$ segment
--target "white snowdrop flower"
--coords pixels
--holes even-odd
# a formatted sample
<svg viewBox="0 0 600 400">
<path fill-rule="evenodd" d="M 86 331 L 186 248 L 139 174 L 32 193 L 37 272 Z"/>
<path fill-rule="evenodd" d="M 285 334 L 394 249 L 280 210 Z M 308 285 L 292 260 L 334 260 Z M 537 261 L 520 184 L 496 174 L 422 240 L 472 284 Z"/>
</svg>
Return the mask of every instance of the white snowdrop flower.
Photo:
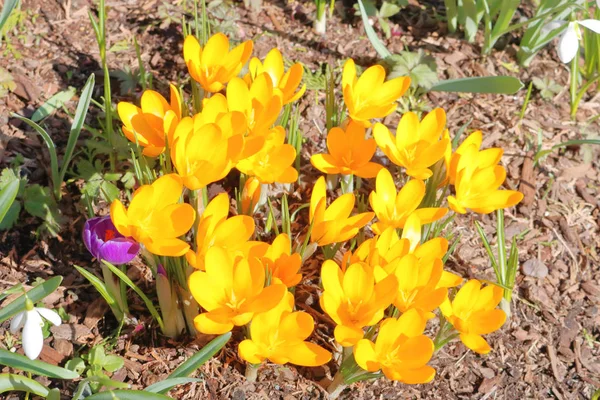
<svg viewBox="0 0 600 400">
<path fill-rule="evenodd" d="M 32 360 L 36 359 L 40 354 L 43 347 L 44 339 L 42 329 L 44 325 L 42 317 L 56 326 L 61 325 L 61 317 L 53 310 L 45 308 L 34 307 L 32 301 L 26 300 L 25 310 L 14 316 L 11 322 L 10 328 L 10 332 L 14 334 L 23 327 L 22 336 L 22 345 L 26 356 Z"/>
<path fill-rule="evenodd" d="M 580 25 L 596 33 L 600 33 L 600 20 L 590 19 L 586 19 L 581 21 L 574 21 L 568 22 L 568 25 L 566 29 L 560 38 L 557 51 L 560 59 L 563 63 L 569 63 L 575 58 L 578 52 L 582 35 Z M 567 23 L 564 21 L 556 21 L 546 25 L 545 30 L 553 30 Z M 600 0 L 596 1 L 600 4 Z"/>
</svg>

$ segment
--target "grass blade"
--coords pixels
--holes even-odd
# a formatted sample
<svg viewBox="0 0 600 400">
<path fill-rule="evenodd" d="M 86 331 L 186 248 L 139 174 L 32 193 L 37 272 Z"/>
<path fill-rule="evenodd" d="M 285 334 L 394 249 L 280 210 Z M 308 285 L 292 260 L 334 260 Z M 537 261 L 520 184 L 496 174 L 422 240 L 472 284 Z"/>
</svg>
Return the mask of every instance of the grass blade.
<svg viewBox="0 0 600 400">
<path fill-rule="evenodd" d="M 0 364 L 35 374 L 52 378 L 63 379 L 74 379 L 79 377 L 79 374 L 73 371 L 37 360 L 31 360 L 25 356 L 2 349 L 0 349 Z"/>
<path fill-rule="evenodd" d="M 484 231 L 477 220 L 474 223 L 477 230 L 483 243 L 485 249 L 487 253 L 490 260 L 498 281 L 500 282 L 501 275 L 498 267 L 498 263 L 494 255 L 489 242 Z"/>
<path fill-rule="evenodd" d="M 6 373 L 8 374 L 0 374 L 0 393 L 15 391 L 30 392 L 36 395 L 44 397 L 48 397 L 49 391 L 46 387 L 34 380 L 20 375 Z"/>
<path fill-rule="evenodd" d="M 180 378 L 169 378 L 162 381 L 156 383 L 145 388 L 144 391 L 155 393 L 163 394 L 167 392 L 172 388 L 178 385 L 202 381 L 201 379 L 193 378 L 182 377 Z"/>
<path fill-rule="evenodd" d="M 0 224 L 3 220 L 3 219 L 9 210 L 15 199 L 18 193 L 20 181 L 13 173 L 13 178 L 0 192 Z"/>
<path fill-rule="evenodd" d="M 364 7 L 362 0 L 358 0 L 358 3 L 365 31 L 369 40 L 379 55 L 380 57 L 384 59 L 391 56 L 392 54 L 381 41 L 377 35 L 369 22 L 367 13 Z"/>
<path fill-rule="evenodd" d="M 0 14 L 0 45 L 2 41 L 2 36 L 1 32 L 4 25 L 8 19 L 10 15 L 16 6 L 18 2 L 18 0 L 5 0 L 4 5 Z"/>
<path fill-rule="evenodd" d="M 105 300 L 111 308 L 118 307 L 117 301 L 110 293 L 106 287 L 105 283 L 99 278 L 90 272 L 79 266 L 73 265 L 77 271 L 87 279 L 94 287 Z"/>
<path fill-rule="evenodd" d="M 95 75 L 91 74 L 86 83 L 82 91 L 81 97 L 79 101 L 71 128 L 59 176 L 60 183 L 62 183 L 73 154 L 74 149 L 78 139 L 86 117 L 91 99 L 95 82 Z"/>
<path fill-rule="evenodd" d="M 149 299 L 137 285 L 123 272 L 121 270 L 110 263 L 104 260 L 101 261 L 118 277 L 128 286 L 136 292 L 144 302 L 149 311 L 152 315 L 159 325 L 162 331 L 164 331 L 164 325 L 162 319 L 153 304 Z"/>
<path fill-rule="evenodd" d="M 60 284 L 63 278 L 60 276 L 56 276 L 35 287 L 27 292 L 27 297 L 34 303 L 38 302 L 56 290 Z M 25 295 L 21 295 L 21 296 L 1 309 L 0 312 L 0 324 L 24 309 L 26 300 Z"/>
<path fill-rule="evenodd" d="M 59 191 L 60 187 L 59 173 L 57 156 L 56 149 L 55 145 L 48 133 L 39 125 L 33 121 L 29 119 L 19 115 L 15 113 L 11 113 L 11 116 L 16 118 L 24 122 L 34 129 L 43 139 L 49 150 L 50 155 L 51 167 L 51 171 L 54 190 L 55 197 Z"/>
<path fill-rule="evenodd" d="M 175 378 L 187 377 L 191 374 L 212 357 L 228 342 L 231 337 L 231 331 L 217 337 L 207 344 L 198 352 L 183 363 L 174 371 L 169 375 L 168 379 Z"/>
</svg>

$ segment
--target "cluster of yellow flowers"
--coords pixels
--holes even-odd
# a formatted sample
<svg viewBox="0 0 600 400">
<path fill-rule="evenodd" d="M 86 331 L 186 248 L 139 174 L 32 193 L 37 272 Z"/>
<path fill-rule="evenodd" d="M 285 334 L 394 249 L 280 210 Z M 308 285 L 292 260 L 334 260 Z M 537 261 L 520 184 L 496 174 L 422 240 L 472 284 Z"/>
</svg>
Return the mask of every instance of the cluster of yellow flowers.
<svg viewBox="0 0 600 400">
<path fill-rule="evenodd" d="M 302 255 L 293 250 L 291 237 L 280 233 L 271 244 L 251 240 L 255 234 L 254 213 L 259 203 L 262 184 L 297 182 L 299 172 L 292 166 L 297 152 L 287 141 L 284 127 L 275 125 L 284 106 L 300 98 L 306 89 L 301 84 L 303 68 L 299 63 L 285 71 L 280 51 L 272 49 L 263 62 L 251 56 L 253 45 L 249 40 L 230 50 L 228 37 L 217 33 L 202 47 L 192 35 L 184 42 L 184 58 L 191 76 L 205 91 L 201 112 L 189 117 L 178 89 L 172 84 L 170 102 L 150 89 L 142 94 L 140 107 L 127 103 L 118 103 L 124 134 L 150 157 L 160 156 L 168 162 L 162 176 L 134 192 L 128 209 L 117 199 L 111 206 L 111 219 L 121 235 L 133 238 L 157 256 L 182 257 L 195 269 L 188 277 L 189 291 L 203 310 L 193 321 L 198 332 L 215 335 L 249 324 L 249 337 L 239 344 L 239 356 L 253 365 L 268 360 L 314 367 L 328 362 L 333 355 L 323 348 L 306 340 L 314 330 L 314 319 L 307 313 L 294 310 L 293 287 L 301 281 Z M 320 308 L 335 322 L 334 338 L 342 347 L 351 348 L 357 365 L 367 372 L 381 371 L 390 379 L 411 383 L 429 382 L 436 372 L 427 364 L 434 353 L 434 342 L 423 334 L 428 321 L 435 317 L 437 308 L 467 347 L 483 355 L 491 348 L 482 336 L 499 328 L 505 322 L 506 314 L 497 308 L 502 296 L 502 288 L 470 280 L 452 298 L 448 295 L 463 279 L 443 269 L 449 241 L 442 237 L 427 238 L 422 227 L 446 217 L 449 208 L 440 207 L 446 193 L 451 211 L 487 213 L 517 204 L 523 196 L 518 192 L 499 189 L 506 177 L 506 170 L 499 165 L 502 149 L 481 150 L 482 132 L 474 132 L 453 152 L 443 109 L 435 109 L 420 120 L 416 113 L 404 113 L 394 134 L 383 124 L 375 121 L 396 111 L 396 101 L 409 88 L 410 78 L 402 77 L 386 81 L 385 68 L 373 65 L 358 77 L 354 60 L 348 60 L 343 67 L 342 90 L 348 117 L 341 126 L 332 128 L 327 134 L 327 153 L 312 155 L 311 164 L 324 174 L 375 179 L 375 188 L 367 198 L 372 211 L 354 213 L 356 198 L 352 189 L 328 204 L 326 179 L 320 176 L 311 190 L 309 241 L 334 252 L 351 240 L 376 217 L 370 228 L 375 236 L 358 243 L 354 251 L 347 250 L 338 262 L 328 258 L 322 263 Z M 218 194 L 204 208 L 199 217 L 194 206 L 181 202 L 185 195 L 226 177 L 234 167 L 247 177 L 241 197 L 240 215 L 230 217 L 230 196 Z M 371 161 L 378 148 L 396 168 L 392 169 Z M 191 246 L 184 238 L 191 229 L 195 240 Z M 247 75 L 238 76 L 249 60 Z M 395 182 L 404 180 L 399 192 Z"/>
</svg>

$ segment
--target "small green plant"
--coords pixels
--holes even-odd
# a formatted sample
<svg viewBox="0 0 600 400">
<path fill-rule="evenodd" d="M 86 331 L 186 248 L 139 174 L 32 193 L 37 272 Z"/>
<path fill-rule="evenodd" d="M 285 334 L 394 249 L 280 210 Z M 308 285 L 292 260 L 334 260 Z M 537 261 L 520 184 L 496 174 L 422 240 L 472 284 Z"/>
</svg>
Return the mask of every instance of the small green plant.
<svg viewBox="0 0 600 400">
<path fill-rule="evenodd" d="M 93 393 L 99 392 L 103 387 L 118 388 L 128 388 L 128 385 L 121 382 L 117 382 L 110 379 L 106 373 L 113 373 L 122 368 L 124 364 L 123 358 L 115 355 L 106 355 L 103 344 L 97 344 L 86 354 L 74 358 L 68 361 L 65 365 L 66 368 L 80 375 L 84 375 L 90 380 L 83 380 L 78 387 L 77 392 L 87 392 L 89 390 Z"/>
<path fill-rule="evenodd" d="M 562 90 L 562 86 L 558 84 L 552 79 L 548 77 L 545 77 L 541 79 L 535 76 L 532 80 L 533 84 L 537 90 L 539 90 L 541 97 L 546 100 L 550 100 L 551 99 Z"/>
<path fill-rule="evenodd" d="M 379 8 L 377 8 L 377 2 L 373 0 L 365 0 L 363 3 L 368 17 L 375 19 L 388 39 L 390 38 L 392 34 L 389 22 L 389 18 L 399 13 L 403 6 L 409 5 L 407 0 L 386 1 L 384 0 Z M 355 3 L 354 7 L 356 16 L 360 16 L 360 12 L 359 5 Z"/>
</svg>

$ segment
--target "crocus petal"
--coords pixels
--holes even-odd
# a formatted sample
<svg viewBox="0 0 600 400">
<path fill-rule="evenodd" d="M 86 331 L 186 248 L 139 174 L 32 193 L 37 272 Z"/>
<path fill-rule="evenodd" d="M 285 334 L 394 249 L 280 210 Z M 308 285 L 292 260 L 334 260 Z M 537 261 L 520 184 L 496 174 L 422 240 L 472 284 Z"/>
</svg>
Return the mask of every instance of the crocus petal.
<svg viewBox="0 0 600 400">
<path fill-rule="evenodd" d="M 358 328 L 341 325 L 336 325 L 334 332 L 334 336 L 337 342 L 344 347 L 349 347 L 354 346 L 357 342 L 363 338 L 364 334 L 363 330 Z"/>
<path fill-rule="evenodd" d="M 472 350 L 480 354 L 486 354 L 491 351 L 491 347 L 483 337 L 479 335 L 473 334 L 460 334 L 460 338 L 463 343 L 467 347 Z"/>
<path fill-rule="evenodd" d="M 97 242 L 92 240 L 92 233 L 94 228 L 103 217 L 95 217 L 90 219 L 85 222 L 83 231 L 82 232 L 82 237 L 84 244 L 90 253 L 97 259 Z"/>
<path fill-rule="evenodd" d="M 563 35 L 560 39 L 558 47 L 558 53 L 560 60 L 564 63 L 568 63 L 577 55 L 579 47 L 579 42 L 575 28 L 574 22 L 571 22 L 567 28 Z"/>
<path fill-rule="evenodd" d="M 366 339 L 360 339 L 354 348 L 354 356 L 357 363 L 361 368 L 367 371 L 372 372 L 376 372 L 381 368 L 379 364 L 376 359 L 375 349 L 375 345 L 370 341 Z"/>
<path fill-rule="evenodd" d="M 246 361 L 252 364 L 259 364 L 264 361 L 264 357 L 260 353 L 259 347 L 251 340 L 246 339 L 239 344 L 238 349 L 238 353 L 241 358 Z"/>
<path fill-rule="evenodd" d="M 210 313 L 204 313 L 199 315 L 194 318 L 194 324 L 197 330 L 205 334 L 210 334 L 219 335 L 231 331 L 233 328 L 233 323 L 225 322 L 226 323 L 216 321 L 212 319 Z"/>
<path fill-rule="evenodd" d="M 33 360 L 37 358 L 41 352 L 44 342 L 43 333 L 42 331 L 43 321 L 39 313 L 35 310 L 27 311 L 22 334 L 22 343 L 25 354 L 29 359 Z"/>
<path fill-rule="evenodd" d="M 37 310 L 40 315 L 52 323 L 52 324 L 56 326 L 60 326 L 62 322 L 61 318 L 57 312 L 53 310 L 45 308 L 37 308 L 36 306 L 35 310 Z"/>
<path fill-rule="evenodd" d="M 128 263 L 134 259 L 140 250 L 140 245 L 134 240 L 130 238 L 115 238 L 117 239 L 110 240 L 104 243 L 98 250 L 97 259 L 105 260 L 112 264 L 124 264 Z"/>
<path fill-rule="evenodd" d="M 331 360 L 331 353 L 320 346 L 309 342 L 297 342 L 292 345 L 281 348 L 280 351 L 287 355 L 290 363 L 297 365 L 309 367 L 319 366 L 325 364 Z"/>
</svg>

